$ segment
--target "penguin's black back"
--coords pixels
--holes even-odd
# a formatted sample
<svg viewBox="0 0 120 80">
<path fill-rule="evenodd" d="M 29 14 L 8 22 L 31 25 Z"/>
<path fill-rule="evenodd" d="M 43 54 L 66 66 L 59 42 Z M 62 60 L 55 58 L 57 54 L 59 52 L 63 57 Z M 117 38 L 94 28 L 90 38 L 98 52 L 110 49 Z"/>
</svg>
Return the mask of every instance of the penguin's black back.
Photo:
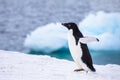
<svg viewBox="0 0 120 80">
<path fill-rule="evenodd" d="M 83 52 L 82 59 L 82 60 L 87 66 L 88 67 L 93 71 L 95 71 L 95 67 L 94 69 L 92 59 L 90 53 L 86 44 L 79 43 L 81 44 L 82 52 Z"/>
</svg>

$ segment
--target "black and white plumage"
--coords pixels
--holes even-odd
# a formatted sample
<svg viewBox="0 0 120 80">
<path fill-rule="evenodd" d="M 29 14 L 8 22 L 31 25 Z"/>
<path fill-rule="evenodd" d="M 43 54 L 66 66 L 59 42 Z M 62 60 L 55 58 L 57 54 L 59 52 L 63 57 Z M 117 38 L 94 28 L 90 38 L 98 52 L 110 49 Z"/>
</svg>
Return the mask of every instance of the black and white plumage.
<svg viewBox="0 0 120 80">
<path fill-rule="evenodd" d="M 66 27 L 69 31 L 68 34 L 68 43 L 71 54 L 73 58 L 73 59 L 77 65 L 79 69 L 74 70 L 76 71 L 80 71 L 83 70 L 87 71 L 91 71 L 95 72 L 96 71 L 94 67 L 93 68 L 93 64 L 91 56 L 86 43 L 89 42 L 96 41 L 100 41 L 96 38 L 92 37 L 84 37 L 83 35 L 79 30 L 76 24 L 72 22 L 68 23 L 62 23 L 62 25 Z"/>
</svg>

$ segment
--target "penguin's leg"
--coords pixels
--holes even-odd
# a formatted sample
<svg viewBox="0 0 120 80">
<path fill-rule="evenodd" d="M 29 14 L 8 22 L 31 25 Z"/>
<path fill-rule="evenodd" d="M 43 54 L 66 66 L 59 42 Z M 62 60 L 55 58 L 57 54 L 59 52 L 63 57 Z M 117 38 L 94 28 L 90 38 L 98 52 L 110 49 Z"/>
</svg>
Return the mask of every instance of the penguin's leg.
<svg viewBox="0 0 120 80">
<path fill-rule="evenodd" d="M 80 67 L 79 68 L 74 70 L 76 72 L 80 71 L 84 71 L 84 70 L 80 64 L 78 63 L 76 64 Z"/>
<path fill-rule="evenodd" d="M 73 70 L 76 72 L 80 71 L 84 71 L 84 69 L 82 68 L 78 69 Z"/>
<path fill-rule="evenodd" d="M 75 62 L 78 67 L 78 69 L 73 70 L 76 72 L 80 71 L 84 71 L 84 70 L 80 64 L 80 62 L 79 57 L 77 61 L 76 59 Z"/>
</svg>

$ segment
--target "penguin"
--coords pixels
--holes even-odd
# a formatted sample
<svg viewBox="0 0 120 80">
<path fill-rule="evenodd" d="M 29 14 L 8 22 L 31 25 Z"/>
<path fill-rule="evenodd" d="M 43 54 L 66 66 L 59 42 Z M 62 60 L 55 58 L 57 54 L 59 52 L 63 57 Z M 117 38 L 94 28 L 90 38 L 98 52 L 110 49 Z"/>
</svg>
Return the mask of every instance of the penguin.
<svg viewBox="0 0 120 80">
<path fill-rule="evenodd" d="M 70 23 L 60 23 L 69 30 L 68 33 L 68 44 L 71 55 L 75 63 L 77 64 L 78 68 L 78 69 L 73 70 L 76 71 L 86 71 L 86 72 L 90 71 L 95 72 L 96 71 L 94 67 L 93 66 L 92 58 L 91 57 L 88 47 L 86 43 L 94 41 L 99 41 L 99 39 L 92 37 L 84 37 L 83 35 L 78 28 L 76 23 L 72 22 L 68 22 Z"/>
</svg>

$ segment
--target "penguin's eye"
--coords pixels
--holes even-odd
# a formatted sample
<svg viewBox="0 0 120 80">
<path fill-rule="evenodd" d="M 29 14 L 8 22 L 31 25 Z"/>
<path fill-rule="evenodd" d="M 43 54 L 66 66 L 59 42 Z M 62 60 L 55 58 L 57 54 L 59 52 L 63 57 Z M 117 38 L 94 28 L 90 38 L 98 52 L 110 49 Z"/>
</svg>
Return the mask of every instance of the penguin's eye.
<svg viewBox="0 0 120 80">
<path fill-rule="evenodd" d="M 69 23 L 68 27 L 72 26 L 70 25 Z"/>
</svg>

